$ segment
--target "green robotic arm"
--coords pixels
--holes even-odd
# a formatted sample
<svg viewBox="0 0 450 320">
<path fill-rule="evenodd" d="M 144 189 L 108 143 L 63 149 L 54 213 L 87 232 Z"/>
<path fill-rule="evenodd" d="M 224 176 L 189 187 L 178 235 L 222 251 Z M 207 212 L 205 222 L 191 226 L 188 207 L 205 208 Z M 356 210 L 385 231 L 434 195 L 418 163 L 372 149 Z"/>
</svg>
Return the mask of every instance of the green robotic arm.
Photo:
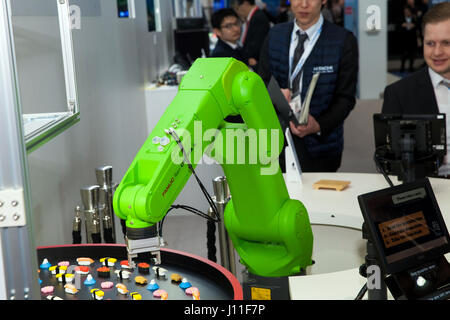
<svg viewBox="0 0 450 320">
<path fill-rule="evenodd" d="M 225 210 L 225 226 L 242 262 L 251 273 L 262 276 L 286 276 L 294 274 L 311 264 L 313 238 L 307 211 L 300 201 L 290 199 L 283 177 L 278 165 L 278 159 L 283 143 L 283 134 L 263 81 L 257 74 L 250 72 L 244 64 L 231 58 L 207 58 L 197 60 L 183 79 L 178 93 L 136 156 L 117 189 L 113 201 L 115 213 L 122 219 L 126 220 L 128 247 L 139 248 L 159 247 L 159 243 L 150 243 L 145 241 L 156 237 L 154 225 L 162 219 L 185 185 L 192 173 L 189 167 L 191 161 L 194 168 L 206 149 L 222 166 L 230 188 L 231 199 Z M 233 124 L 223 121 L 228 115 L 242 115 L 245 124 Z M 204 142 L 205 137 L 209 137 L 211 144 Z"/>
</svg>

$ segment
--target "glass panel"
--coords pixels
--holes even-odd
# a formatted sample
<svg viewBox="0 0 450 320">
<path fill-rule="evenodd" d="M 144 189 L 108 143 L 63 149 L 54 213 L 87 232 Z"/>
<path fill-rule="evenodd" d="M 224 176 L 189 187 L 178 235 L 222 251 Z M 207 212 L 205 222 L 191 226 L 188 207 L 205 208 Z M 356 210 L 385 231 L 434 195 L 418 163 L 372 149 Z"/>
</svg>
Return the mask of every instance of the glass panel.
<svg viewBox="0 0 450 320">
<path fill-rule="evenodd" d="M 40 13 L 48 16 L 15 16 L 15 10 L 23 1 L 16 2 L 11 0 L 12 6 L 12 18 L 15 50 L 22 109 L 23 113 L 58 112 L 67 111 L 64 73 L 59 25 L 57 11 L 52 10 L 46 13 Z M 41 0 L 43 4 L 51 2 L 53 5 L 52 9 L 56 8 L 56 0 Z M 45 106 L 45 111 L 41 108 Z M 22 12 L 19 8 L 18 13 Z"/>
<path fill-rule="evenodd" d="M 27 149 L 30 152 L 79 121 L 74 61 L 71 33 L 73 24 L 79 24 L 79 19 L 71 19 L 69 13 L 76 14 L 80 12 L 78 5 L 70 8 L 68 0 L 42 0 L 34 2 L 30 5 L 30 0 L 13 0 L 12 5 L 12 23 L 21 105 L 23 116 L 23 124 Z"/>
</svg>

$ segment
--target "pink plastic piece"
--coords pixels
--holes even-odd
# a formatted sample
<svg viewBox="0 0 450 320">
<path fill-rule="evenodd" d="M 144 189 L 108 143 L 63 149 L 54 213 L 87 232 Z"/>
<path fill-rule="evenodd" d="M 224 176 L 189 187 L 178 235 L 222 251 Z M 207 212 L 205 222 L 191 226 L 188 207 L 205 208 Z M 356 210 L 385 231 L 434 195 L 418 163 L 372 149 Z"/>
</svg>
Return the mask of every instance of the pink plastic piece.
<svg viewBox="0 0 450 320">
<path fill-rule="evenodd" d="M 114 283 L 110 281 L 106 281 L 101 283 L 101 287 L 104 289 L 107 289 L 112 288 L 114 284 L 112 284 Z"/>
<path fill-rule="evenodd" d="M 41 292 L 44 294 L 50 294 L 54 292 L 54 286 L 47 286 L 42 288 L 41 287 Z"/>
<path fill-rule="evenodd" d="M 197 292 L 199 293 L 199 289 L 196 287 L 190 287 L 186 289 L 185 292 L 188 295 L 192 295 L 196 292 Z"/>
</svg>

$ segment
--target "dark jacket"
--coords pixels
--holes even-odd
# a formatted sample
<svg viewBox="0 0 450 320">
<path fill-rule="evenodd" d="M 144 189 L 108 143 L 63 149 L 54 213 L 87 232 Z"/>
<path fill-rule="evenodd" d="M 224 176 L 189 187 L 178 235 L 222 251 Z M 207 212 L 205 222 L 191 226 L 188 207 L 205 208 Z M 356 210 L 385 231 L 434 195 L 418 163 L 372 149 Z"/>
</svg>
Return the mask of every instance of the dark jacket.
<svg viewBox="0 0 450 320">
<path fill-rule="evenodd" d="M 265 39 L 270 29 L 270 23 L 267 17 L 262 10 L 257 9 L 250 21 L 245 39 L 243 46 L 244 54 L 246 59 L 253 58 L 259 60 L 260 53 Z"/>
<path fill-rule="evenodd" d="M 218 39 L 218 41 L 212 53 L 211 52 L 211 57 L 231 57 L 243 62 L 246 63 L 243 53 L 243 52 L 242 48 L 237 47 L 239 48 L 234 49 L 229 45 L 225 42 L 220 39 Z"/>
<path fill-rule="evenodd" d="M 384 93 L 384 98 L 382 110 L 382 113 L 393 114 L 435 114 L 439 113 L 439 109 L 437 103 L 434 90 L 428 70 L 428 67 L 425 67 L 407 77 L 392 84 L 386 87 Z"/>
<path fill-rule="evenodd" d="M 211 57 L 222 57 L 226 58 L 229 57 L 234 58 L 244 63 L 246 63 L 246 59 L 244 58 L 243 51 L 241 47 L 234 49 L 229 45 L 225 42 L 223 41 L 219 38 L 213 51 L 211 54 Z M 243 123 L 242 117 L 240 115 L 237 115 L 233 116 L 229 116 L 225 119 L 227 122 L 236 123 Z"/>
<path fill-rule="evenodd" d="M 312 158 L 341 156 L 343 149 L 343 122 L 353 108 L 356 102 L 356 91 L 358 68 L 358 47 L 355 36 L 345 29 L 329 22 L 324 21 L 322 32 L 303 68 L 302 97 L 303 101 L 311 80 L 313 72 L 321 72 L 310 106 L 310 113 L 318 122 L 321 128 L 321 135 L 311 134 L 302 139 L 307 149 Z M 294 22 L 274 25 L 267 38 L 260 59 L 260 64 L 258 72 L 266 83 L 274 76 L 281 88 L 289 88 L 289 50 Z M 294 135 L 294 139 L 301 139 Z"/>
</svg>

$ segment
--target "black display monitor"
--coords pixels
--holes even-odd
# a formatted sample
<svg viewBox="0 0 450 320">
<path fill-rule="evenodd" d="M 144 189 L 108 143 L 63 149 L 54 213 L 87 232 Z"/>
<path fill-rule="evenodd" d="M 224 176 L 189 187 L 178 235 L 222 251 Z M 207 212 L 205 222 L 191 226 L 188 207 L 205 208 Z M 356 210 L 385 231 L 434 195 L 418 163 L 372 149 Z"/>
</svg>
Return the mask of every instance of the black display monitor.
<svg viewBox="0 0 450 320">
<path fill-rule="evenodd" d="M 188 67 L 190 67 L 194 61 L 204 55 L 207 57 L 210 55 L 210 48 L 209 29 L 196 29 L 190 30 L 178 29 L 174 31 L 175 49 L 176 53 L 182 57 L 188 63 Z"/>
<path fill-rule="evenodd" d="M 358 196 L 359 204 L 366 224 L 379 255 L 379 260 L 386 274 L 395 274 L 419 266 L 450 252 L 450 240 L 448 232 L 430 184 L 429 180 L 426 178 L 412 183 L 405 184 L 369 193 Z"/>
<path fill-rule="evenodd" d="M 411 182 L 429 176 L 437 175 L 439 166 L 440 166 L 447 151 L 446 136 L 446 114 L 409 115 L 405 114 L 374 114 L 373 118 L 374 124 L 375 146 L 375 159 L 379 168 L 386 174 L 390 174 L 398 176 L 399 180 L 405 182 Z"/>
</svg>

